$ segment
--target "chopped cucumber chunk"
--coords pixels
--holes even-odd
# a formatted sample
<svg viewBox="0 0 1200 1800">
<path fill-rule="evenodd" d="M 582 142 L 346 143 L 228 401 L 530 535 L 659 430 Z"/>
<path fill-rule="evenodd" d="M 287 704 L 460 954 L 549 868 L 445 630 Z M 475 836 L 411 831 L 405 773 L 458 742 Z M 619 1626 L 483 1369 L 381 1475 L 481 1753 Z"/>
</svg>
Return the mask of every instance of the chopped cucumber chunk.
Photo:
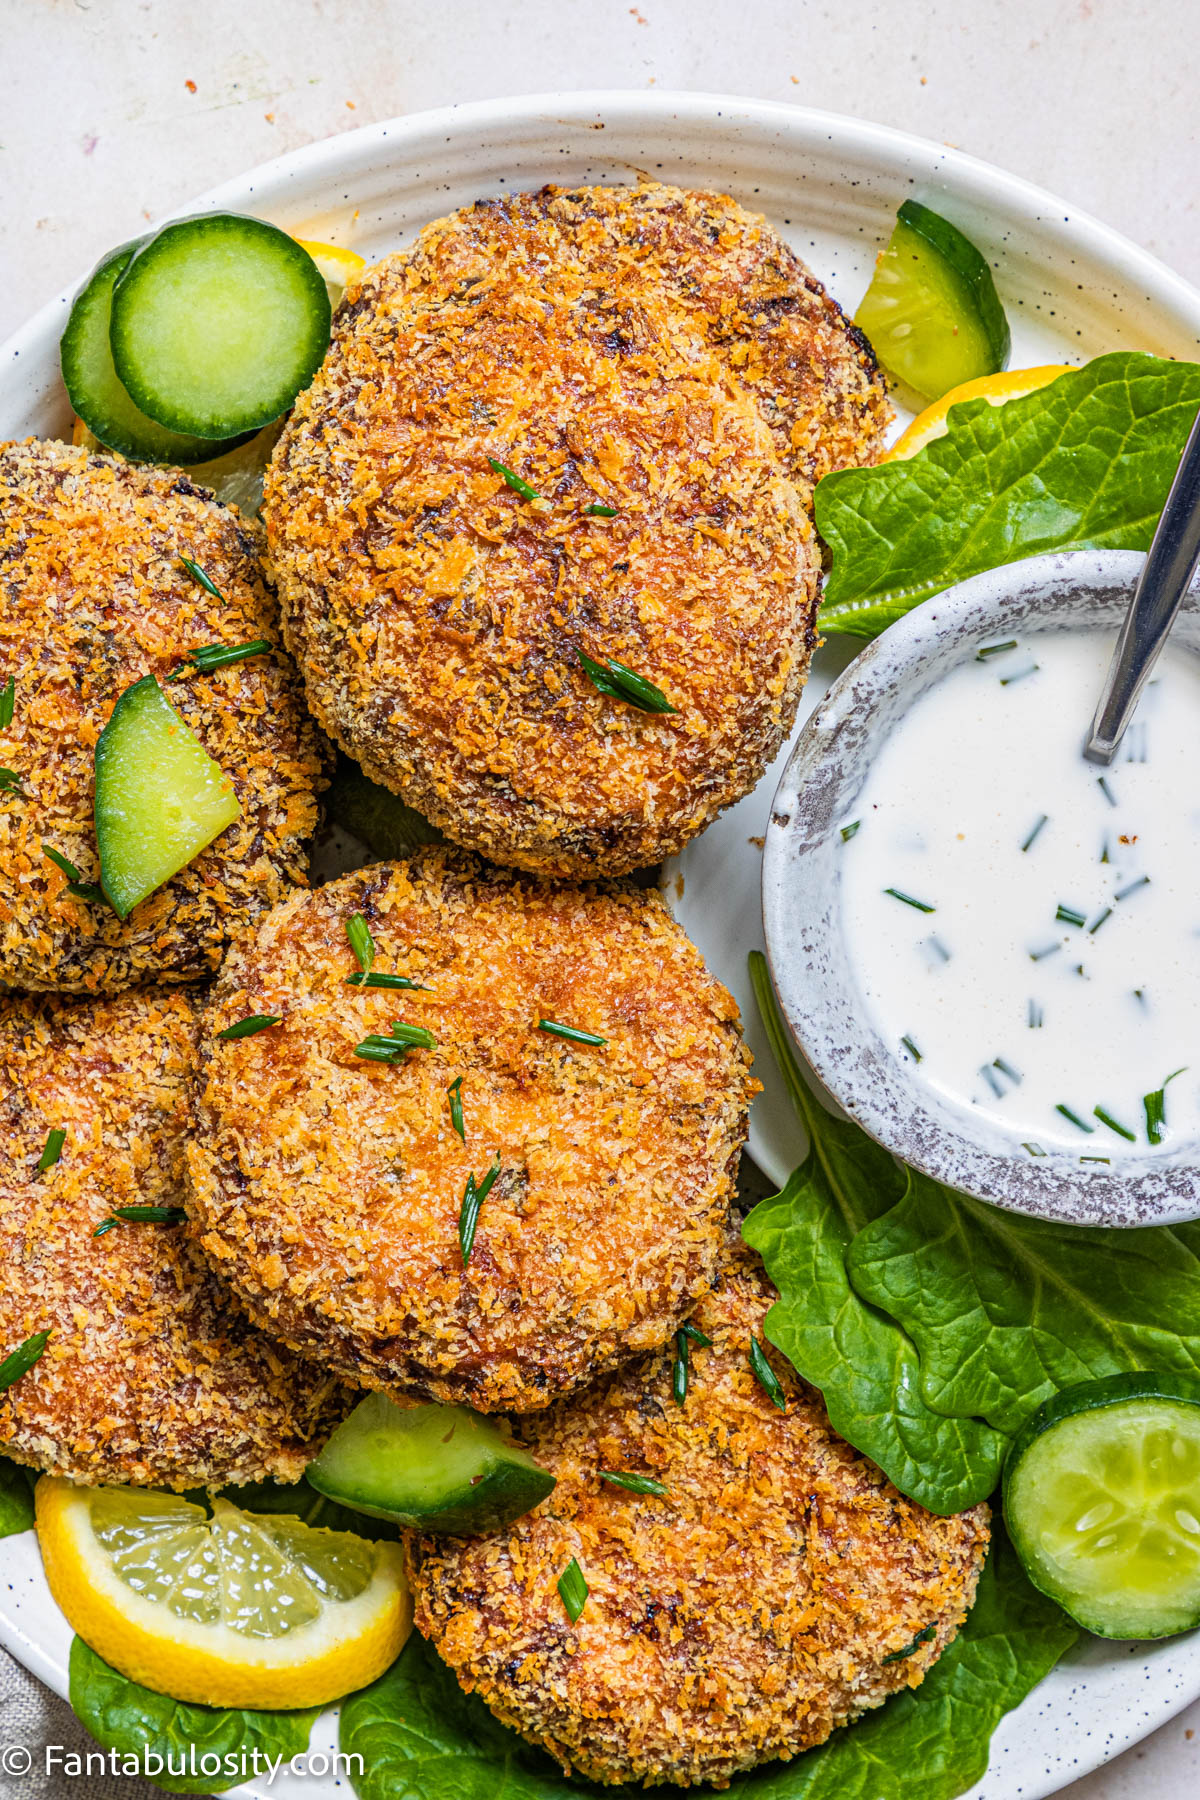
<svg viewBox="0 0 1200 1800">
<path fill-rule="evenodd" d="M 231 780 L 208 754 L 165 697 L 154 676 L 146 676 L 122 693 L 97 743 L 95 754 L 95 824 L 104 890 L 120 918 L 125 919 L 135 906 L 189 863 L 241 814 Z"/>
<path fill-rule="evenodd" d="M 886 371 L 925 401 L 935 401 L 953 387 L 1005 368 L 1012 344 L 1008 323 L 996 292 L 990 268 L 975 246 L 951 223 L 915 201 L 907 201 L 899 209 L 897 223 L 854 320 L 869 338 Z"/>
<path fill-rule="evenodd" d="M 1055 1396 L 1021 1429 L 1009 1453 L 1004 1478 L 1004 1510 L 1009 1533 L 1031 1580 L 1086 1629 L 1108 1638 L 1160 1638 L 1200 1624 L 1200 1383 L 1170 1376 L 1128 1374 L 1076 1385 Z"/>
<path fill-rule="evenodd" d="M 112 294 L 111 345 L 117 376 L 143 412 L 172 430 L 217 440 L 260 428 L 282 415 L 312 378 L 328 347 L 331 311 L 325 281 L 309 253 L 291 236 L 260 219 L 216 212 L 167 225 L 136 250 L 120 274 Z"/>
<path fill-rule="evenodd" d="M 310 1485 L 328 1497 L 365 1514 L 434 1533 L 470 1536 L 500 1529 L 533 1508 L 553 1490 L 556 1479 L 536 1463 L 528 1452 L 508 1441 L 494 1422 L 461 1406 L 420 1405 L 403 1409 L 376 1392 L 367 1397 L 338 1429 L 305 1474 Z"/>
</svg>

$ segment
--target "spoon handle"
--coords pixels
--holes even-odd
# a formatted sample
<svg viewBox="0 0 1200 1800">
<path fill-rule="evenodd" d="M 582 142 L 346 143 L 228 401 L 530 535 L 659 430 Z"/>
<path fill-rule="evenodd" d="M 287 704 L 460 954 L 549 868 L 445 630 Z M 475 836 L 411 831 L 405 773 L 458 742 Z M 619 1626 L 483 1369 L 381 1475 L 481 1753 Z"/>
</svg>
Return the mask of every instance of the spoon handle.
<svg viewBox="0 0 1200 1800">
<path fill-rule="evenodd" d="M 1110 764 L 1176 617 L 1200 560 L 1200 413 L 1194 423 L 1157 526 L 1119 638 L 1084 749 L 1085 759 L 1106 766 Z"/>
</svg>

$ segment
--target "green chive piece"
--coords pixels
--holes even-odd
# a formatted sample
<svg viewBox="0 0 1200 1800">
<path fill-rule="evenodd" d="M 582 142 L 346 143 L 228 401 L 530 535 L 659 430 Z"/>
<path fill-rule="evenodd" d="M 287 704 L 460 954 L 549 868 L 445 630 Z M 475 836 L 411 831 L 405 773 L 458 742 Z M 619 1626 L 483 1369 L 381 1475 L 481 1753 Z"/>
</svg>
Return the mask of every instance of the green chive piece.
<svg viewBox="0 0 1200 1800">
<path fill-rule="evenodd" d="M 649 1477 L 623 1472 L 600 1470 L 598 1472 L 601 1480 L 611 1485 L 639 1494 L 660 1497 L 665 1496 L 668 1490 L 665 1485 Z"/>
<path fill-rule="evenodd" d="M 1162 1143 L 1165 1130 L 1165 1087 L 1185 1070 L 1181 1067 L 1165 1079 L 1159 1089 L 1144 1096 L 1143 1103 L 1148 1141 L 1152 1146 Z"/>
<path fill-rule="evenodd" d="M 923 1061 L 922 1054 L 909 1036 L 903 1036 L 900 1040 L 901 1045 L 907 1050 L 915 1062 Z"/>
<path fill-rule="evenodd" d="M 493 1163 L 478 1183 L 472 1173 L 468 1176 L 461 1206 L 458 1226 L 461 1256 L 464 1270 L 468 1266 L 473 1246 L 480 1209 L 500 1171 L 500 1158 L 497 1150 Z"/>
<path fill-rule="evenodd" d="M 1030 959 L 1037 962 L 1046 958 L 1058 952 L 1062 947 L 1060 943 L 1056 942 L 1036 951 L 1030 952 Z"/>
<path fill-rule="evenodd" d="M 0 729 L 7 729 L 12 725 L 15 712 L 15 676 L 10 675 L 4 688 L 0 695 Z"/>
<path fill-rule="evenodd" d="M 1099 860 L 1101 864 L 1106 864 L 1110 863 L 1109 845 L 1107 836 L 1103 843 L 1101 856 Z"/>
<path fill-rule="evenodd" d="M 281 1022 L 283 1015 L 249 1015 L 216 1033 L 217 1039 L 223 1041 L 234 1041 L 254 1036 Z"/>
<path fill-rule="evenodd" d="M 374 989 L 385 989 L 415 991 L 428 991 L 428 984 L 423 984 L 400 975 L 361 970 L 343 979 L 345 984 Z"/>
<path fill-rule="evenodd" d="M 392 1022 L 390 1037 L 396 1042 L 410 1048 L 435 1049 L 437 1044 L 437 1038 L 429 1029 L 400 1020 Z"/>
<path fill-rule="evenodd" d="M 769 1362 L 757 1337 L 752 1336 L 750 1342 L 749 1361 L 752 1372 L 774 1405 L 782 1412 L 787 1412 L 787 1402 L 783 1387 Z"/>
<path fill-rule="evenodd" d="M 1109 786 L 1105 777 L 1097 777 L 1097 784 L 1101 790 L 1109 804 L 1115 808 L 1118 803 L 1116 798 Z"/>
<path fill-rule="evenodd" d="M 272 648 L 271 642 L 262 638 L 233 645 L 214 644 L 189 649 L 185 654 L 194 669 L 201 673 L 208 673 L 225 666 L 269 653 Z M 170 679 L 175 680 L 188 670 L 182 665 L 172 673 Z"/>
<path fill-rule="evenodd" d="M 701 1347 L 712 1347 L 713 1340 L 691 1322 L 687 1321 L 680 1328 L 682 1334 L 693 1343 Z"/>
<path fill-rule="evenodd" d="M 1055 916 L 1056 921 L 1063 922 L 1078 928 L 1086 926 L 1086 915 L 1059 903 Z"/>
<path fill-rule="evenodd" d="M 1130 1142 L 1136 1142 L 1136 1134 L 1118 1121 L 1102 1107 L 1097 1105 L 1093 1109 L 1093 1115 L 1108 1127 L 1120 1136 Z"/>
<path fill-rule="evenodd" d="M 572 1557 L 556 1584 L 565 1609 L 572 1623 L 576 1623 L 584 1610 L 589 1594 L 588 1585 L 576 1558 Z"/>
<path fill-rule="evenodd" d="M 1022 1075 L 1003 1058 L 998 1057 L 993 1060 L 993 1066 L 1009 1079 L 1015 1085 L 1019 1085 L 1022 1080 Z"/>
<path fill-rule="evenodd" d="M 976 660 L 985 661 L 992 656 L 1010 651 L 1018 647 L 1018 641 L 1014 639 L 981 647 L 977 653 Z"/>
<path fill-rule="evenodd" d="M 41 845 L 43 853 L 68 879 L 67 893 L 75 898 L 101 904 L 108 904 L 107 897 L 99 885 L 86 883 L 81 872 L 69 859 L 42 840 Z"/>
<path fill-rule="evenodd" d="M 672 1368 L 672 1393 L 676 1404 L 682 1406 L 685 1402 L 688 1390 L 689 1368 L 689 1340 L 686 1333 L 681 1330 L 676 1332 L 675 1343 L 675 1355 Z"/>
<path fill-rule="evenodd" d="M 21 785 L 21 779 L 19 773 L 7 767 L 0 767 L 0 792 L 10 792 L 18 794 L 23 798 L 28 797 Z"/>
<path fill-rule="evenodd" d="M 933 1641 L 938 1633 L 936 1623 L 931 1623 L 916 1634 L 908 1645 L 883 1657 L 881 1661 L 883 1665 L 893 1664 L 911 1657 L 923 1644 Z"/>
<path fill-rule="evenodd" d="M 1022 852 L 1028 852 L 1042 830 L 1048 822 L 1048 815 L 1043 814 L 1039 818 L 1020 847 Z"/>
<path fill-rule="evenodd" d="M 107 1234 L 110 1231 L 118 1228 L 118 1220 L 114 1217 L 109 1216 L 91 1234 L 94 1239 Z"/>
<path fill-rule="evenodd" d="M 936 909 L 934 905 L 926 903 L 892 887 L 883 890 L 885 894 L 889 895 L 923 913 L 928 914 L 933 913 Z"/>
<path fill-rule="evenodd" d="M 1111 1160 L 1109 1157 L 1097 1155 L 1081 1155 L 1079 1159 L 1080 1163 L 1093 1163 L 1111 1165 Z"/>
<path fill-rule="evenodd" d="M 59 1162 L 66 1139 L 66 1130 L 54 1127 L 49 1133 L 36 1167 L 39 1174 L 43 1174 Z"/>
<path fill-rule="evenodd" d="M 840 835 L 843 841 L 848 841 L 854 837 L 861 827 L 861 820 L 856 820 L 840 828 Z"/>
<path fill-rule="evenodd" d="M 608 1041 L 606 1037 L 554 1021 L 542 1018 L 538 1022 L 537 1029 L 571 1042 L 597 1047 L 605 1046 Z"/>
<path fill-rule="evenodd" d="M 606 658 L 602 665 L 578 649 L 576 653 L 586 675 L 600 693 L 624 702 L 640 710 L 654 714 L 675 714 L 678 710 L 655 683 L 611 658 Z"/>
<path fill-rule="evenodd" d="M 487 459 L 493 471 L 501 475 L 506 484 L 523 499 L 527 501 L 538 501 L 541 497 L 535 488 L 502 462 L 490 456 Z"/>
<path fill-rule="evenodd" d="M 1112 914 L 1112 907 L 1106 907 L 1101 912 L 1088 928 L 1089 935 L 1095 934 Z"/>
<path fill-rule="evenodd" d="M 373 1034 L 353 1047 L 353 1055 L 361 1059 L 374 1061 L 393 1066 L 403 1063 L 408 1054 L 409 1047 L 392 1038 Z"/>
<path fill-rule="evenodd" d="M 130 1205 L 115 1208 L 112 1215 L 93 1232 L 93 1237 L 98 1237 L 115 1228 L 118 1222 L 151 1223 L 174 1226 L 186 1222 L 187 1215 L 184 1208 L 152 1205 Z"/>
<path fill-rule="evenodd" d="M 1038 672 L 1039 665 L 1034 663 L 1010 676 L 1000 678 L 1000 685 L 1005 686 L 1014 684 L 1032 674 Z"/>
<path fill-rule="evenodd" d="M 1095 1128 L 1084 1120 L 1070 1108 L 1064 1104 L 1058 1103 L 1055 1108 L 1057 1112 L 1081 1130 L 1088 1134 L 1092 1134 Z"/>
<path fill-rule="evenodd" d="M 203 569 L 193 560 L 185 556 L 181 556 L 180 561 L 192 578 L 210 595 L 220 600 L 224 598 L 220 590 Z"/>
<path fill-rule="evenodd" d="M 584 516 L 589 516 L 609 518 L 618 516 L 619 509 L 594 503 L 587 506 L 584 510 Z"/>
<path fill-rule="evenodd" d="M 52 1334 L 47 1330 L 30 1336 L 0 1363 L 0 1391 L 7 1390 L 32 1369 L 42 1356 Z"/>
<path fill-rule="evenodd" d="M 1028 1002 L 1027 1020 L 1029 1028 L 1042 1028 L 1044 1024 L 1044 1012 L 1041 1004 L 1030 998 Z"/>
<path fill-rule="evenodd" d="M 1025 1149 L 1032 1157 L 1038 1157 L 1045 1156 L 1047 1153 L 1043 1148 L 1035 1143 L 1027 1142 L 1023 1142 L 1021 1147 Z"/>
<path fill-rule="evenodd" d="M 1119 901 L 1123 900 L 1133 893 L 1146 885 L 1150 885 L 1150 878 L 1145 875 L 1114 893 L 1114 900 Z"/>
<path fill-rule="evenodd" d="M 447 1089 L 450 1101 L 451 1126 L 465 1144 L 465 1126 L 461 1093 L 464 1076 L 460 1075 Z"/>
<path fill-rule="evenodd" d="M 346 935 L 360 967 L 360 973 L 365 975 L 371 972 L 377 949 L 364 916 L 360 913 L 354 913 L 345 924 Z"/>
</svg>

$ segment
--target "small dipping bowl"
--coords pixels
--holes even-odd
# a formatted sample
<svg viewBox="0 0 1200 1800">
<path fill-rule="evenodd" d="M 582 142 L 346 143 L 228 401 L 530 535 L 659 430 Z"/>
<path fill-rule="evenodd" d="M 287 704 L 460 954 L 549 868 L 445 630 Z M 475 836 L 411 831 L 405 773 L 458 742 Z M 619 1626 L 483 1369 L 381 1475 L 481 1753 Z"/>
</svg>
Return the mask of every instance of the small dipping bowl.
<svg viewBox="0 0 1200 1800">
<path fill-rule="evenodd" d="M 842 917 L 840 824 L 852 816 L 869 771 L 896 724 L 923 693 L 988 643 L 1020 633 L 1065 629 L 1118 631 L 1145 558 L 1131 550 L 1041 555 L 974 577 L 921 604 L 865 647 L 813 712 L 795 745 L 774 798 L 764 849 L 762 898 L 767 954 L 779 1004 L 799 1047 L 829 1092 L 851 1117 L 898 1158 L 952 1188 L 1015 1211 L 1081 1225 L 1147 1226 L 1200 1218 L 1200 1143 L 1193 1140 L 1090 1167 L 1066 1150 L 1032 1158 L 1003 1126 L 936 1092 L 873 1027 L 862 996 Z M 1173 645 L 1200 655 L 1200 593 L 1193 587 L 1172 632 Z M 1079 718 L 1081 753 L 1090 718 Z"/>
</svg>

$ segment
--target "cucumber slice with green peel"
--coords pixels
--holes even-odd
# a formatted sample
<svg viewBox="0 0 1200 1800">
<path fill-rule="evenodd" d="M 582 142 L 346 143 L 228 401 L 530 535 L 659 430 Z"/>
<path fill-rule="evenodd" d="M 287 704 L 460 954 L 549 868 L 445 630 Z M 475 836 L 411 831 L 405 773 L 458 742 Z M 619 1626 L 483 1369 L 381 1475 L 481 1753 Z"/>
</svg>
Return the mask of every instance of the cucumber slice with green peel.
<svg viewBox="0 0 1200 1800">
<path fill-rule="evenodd" d="M 523 1449 L 509 1442 L 494 1421 L 461 1406 L 419 1405 L 405 1409 L 374 1392 L 338 1428 L 304 1475 L 311 1486 L 324 1495 L 364 1514 L 436 1534 L 468 1536 L 499 1530 L 533 1508 L 555 1488 L 556 1480 Z"/>
<path fill-rule="evenodd" d="M 957 385 L 1006 368 L 1011 349 L 1010 327 L 996 291 L 990 267 L 970 240 L 951 223 L 916 201 L 906 201 L 899 210 L 895 227 L 855 318 L 887 372 L 926 401 L 934 401 Z"/>
<path fill-rule="evenodd" d="M 63 379 L 74 410 L 101 445 L 130 459 L 188 467 L 226 452 L 245 440 L 240 436 L 223 443 L 168 430 L 137 408 L 118 378 L 113 361 L 110 340 L 111 301 L 117 281 L 134 256 L 140 240 L 111 252 L 98 266 L 75 299 L 59 346 Z"/>
<path fill-rule="evenodd" d="M 1110 1639 L 1152 1639 L 1172 1635 L 1200 1625 L 1200 1381 L 1134 1372 L 1076 1385 L 1053 1397 L 1021 1428 L 1008 1454 L 1004 1477 L 1004 1511 L 1008 1531 L 1030 1579 L 1087 1630 Z"/>
<path fill-rule="evenodd" d="M 104 890 L 120 919 L 186 865 L 241 814 L 232 781 L 210 756 L 170 704 L 153 676 L 144 677 L 121 694 L 95 749 L 95 825 Z"/>
<path fill-rule="evenodd" d="M 308 252 L 288 234 L 259 218 L 216 212 L 169 224 L 134 250 L 113 289 L 110 337 L 116 374 L 137 405 L 152 418 L 172 430 L 217 440 L 256 430 L 282 415 L 312 378 L 328 347 L 331 310 L 325 282 Z"/>
</svg>

